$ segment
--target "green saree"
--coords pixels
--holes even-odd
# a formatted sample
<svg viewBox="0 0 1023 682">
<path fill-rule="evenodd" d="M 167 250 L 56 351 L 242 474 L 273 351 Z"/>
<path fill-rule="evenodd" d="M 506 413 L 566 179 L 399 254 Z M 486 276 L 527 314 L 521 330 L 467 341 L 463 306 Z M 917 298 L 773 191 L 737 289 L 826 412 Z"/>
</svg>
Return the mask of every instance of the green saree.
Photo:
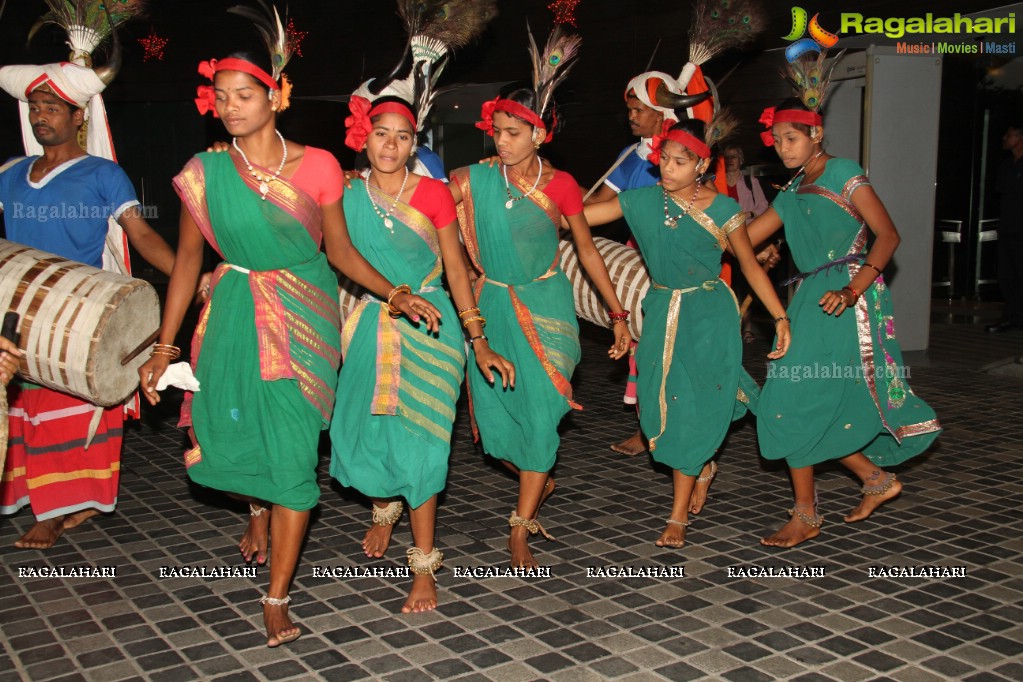
<svg viewBox="0 0 1023 682">
<path fill-rule="evenodd" d="M 553 467 L 560 440 L 557 431 L 560 420 L 571 408 L 581 409 L 572 399 L 571 375 L 581 356 L 571 283 L 559 268 L 558 236 L 561 214 L 555 203 L 540 190 L 506 208 L 506 188 L 499 168 L 480 165 L 456 170 L 452 175 L 464 198 L 458 209 L 463 238 L 474 266 L 483 274 L 476 282 L 478 305 L 487 321 L 486 330 L 490 347 L 513 363 L 516 370 L 516 387 L 503 389 L 499 380 L 488 384 L 471 357 L 468 383 L 473 417 L 485 451 L 498 459 L 510 461 L 521 470 L 547 472 Z M 512 194 L 519 197 L 526 193 L 522 187 L 512 185 Z"/>
<path fill-rule="evenodd" d="M 826 291 L 842 289 L 859 271 L 870 231 L 850 200 L 854 191 L 868 182 L 861 168 L 849 159 L 831 158 L 814 185 L 796 185 L 778 195 L 773 205 L 784 222 L 786 237 L 797 267 L 806 274 L 788 307 L 793 339 L 787 356 L 771 364 L 761 398 L 758 429 L 761 452 L 768 460 L 785 458 L 791 468 L 803 467 L 861 452 L 881 467 L 897 464 L 925 451 L 942 429 L 932 409 L 910 390 L 894 328 L 891 295 L 880 275 L 851 308 L 838 317 L 825 314 L 817 303 Z"/>
<path fill-rule="evenodd" d="M 392 214 L 393 234 L 374 211 L 362 180 L 358 178 L 344 196 L 344 210 L 353 244 L 378 271 L 392 282 L 409 283 L 415 292 L 438 308 L 442 316 L 439 335 L 432 335 L 423 324 L 413 324 L 407 317 L 391 318 L 385 301 L 365 296 L 346 321 L 342 334 L 343 364 L 338 382 L 338 397 L 330 430 L 332 445 L 330 474 L 342 484 L 375 498 L 404 497 L 414 509 L 445 488 L 452 428 L 465 364 L 464 337 L 453 305 L 441 285 L 442 261 L 437 231 L 426 215 L 404 203 L 398 203 Z M 386 210 L 393 200 L 373 188 L 373 200 Z"/>
<path fill-rule="evenodd" d="M 637 386 L 641 428 L 649 441 L 652 458 L 688 475 L 697 475 L 723 441 L 731 422 L 743 416 L 756 400 L 759 390 L 743 367 L 738 307 L 732 290 L 719 279 L 721 256 L 729 232 L 744 224 L 744 216 L 737 202 L 719 194 L 705 212 L 694 207 L 686 216 L 674 202 L 668 204 L 670 216 L 678 219 L 675 227 L 665 225 L 663 189 L 658 185 L 620 193 L 619 198 L 625 217 L 638 244 L 653 283 L 643 301 L 643 337 L 636 352 Z"/>
<path fill-rule="evenodd" d="M 205 237 L 225 260 L 214 273 L 212 296 L 203 311 L 193 339 L 192 364 L 201 388 L 183 408 L 182 424 L 192 424 L 198 446 L 185 455 L 190 479 L 204 486 L 250 496 L 299 511 L 312 508 L 320 498 L 316 475 L 318 439 L 332 411 L 340 342 L 336 279 L 320 249 L 321 209 L 311 197 L 285 180 L 273 181 L 265 201 L 260 199 L 255 181 L 228 154 L 206 153 L 195 156 L 174 180 L 176 190 Z"/>
</svg>

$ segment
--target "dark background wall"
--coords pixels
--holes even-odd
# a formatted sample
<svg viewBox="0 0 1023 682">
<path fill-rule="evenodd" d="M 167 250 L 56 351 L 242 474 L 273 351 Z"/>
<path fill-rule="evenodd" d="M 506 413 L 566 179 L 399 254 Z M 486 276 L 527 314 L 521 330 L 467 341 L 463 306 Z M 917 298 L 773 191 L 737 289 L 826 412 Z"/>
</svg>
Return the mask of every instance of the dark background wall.
<svg viewBox="0 0 1023 682">
<path fill-rule="evenodd" d="M 157 228 L 173 239 L 178 209 L 169 181 L 189 156 L 225 134 L 220 122 L 198 116 L 191 99 L 201 79 L 195 69 L 199 61 L 240 49 L 260 49 L 252 27 L 243 19 L 225 11 L 238 0 L 154 0 L 147 18 L 130 23 L 120 31 L 125 48 L 125 69 L 105 95 L 120 161 L 148 203 L 158 207 Z M 656 46 L 652 67 L 677 75 L 687 58 L 691 4 L 677 0 L 583 0 L 576 9 L 578 29 L 584 40 L 580 60 L 558 96 L 565 128 L 544 154 L 587 186 L 599 177 L 619 150 L 632 141 L 627 128 L 621 91 L 630 78 L 647 67 Z M 396 63 L 405 38 L 392 0 L 290 0 L 288 7 L 298 29 L 309 33 L 287 72 L 295 85 L 295 104 L 279 123 L 290 138 L 332 150 L 346 167 L 354 160 L 343 144 L 344 103 L 302 98 L 347 94 L 366 78 L 380 75 Z M 789 94 L 778 75 L 784 57 L 777 50 L 788 44 L 781 37 L 790 31 L 792 2 L 765 1 L 768 29 L 745 53 L 728 53 L 705 67 L 709 76 L 719 78 L 738 65 L 721 88 L 722 100 L 747 121 L 738 135 L 750 163 L 774 161 L 772 153 L 758 144 L 756 119 L 761 108 Z M 499 13 L 480 42 L 459 52 L 445 73 L 442 84 L 502 82 L 527 78 L 530 70 L 526 49 L 527 22 L 541 42 L 553 24 L 548 0 L 498 0 Z M 44 28 L 29 47 L 24 43 L 30 26 L 46 10 L 43 1 L 10 0 L 0 23 L 0 64 L 53 62 L 68 56 L 61 32 L 55 27 Z M 801 4 L 812 13 L 819 9 L 822 26 L 837 29 L 842 11 L 858 11 L 867 16 L 903 16 L 964 14 L 1002 4 L 964 0 L 855 1 Z M 947 106 L 957 113 L 957 125 L 973 125 L 962 118 L 977 89 L 978 60 L 948 58 L 954 78 L 943 85 Z M 22 152 L 15 105 L 0 101 L 0 157 Z M 137 40 L 153 31 L 168 40 L 164 60 L 143 62 L 143 51 Z M 949 144 L 949 155 L 962 155 L 955 144 Z"/>
</svg>

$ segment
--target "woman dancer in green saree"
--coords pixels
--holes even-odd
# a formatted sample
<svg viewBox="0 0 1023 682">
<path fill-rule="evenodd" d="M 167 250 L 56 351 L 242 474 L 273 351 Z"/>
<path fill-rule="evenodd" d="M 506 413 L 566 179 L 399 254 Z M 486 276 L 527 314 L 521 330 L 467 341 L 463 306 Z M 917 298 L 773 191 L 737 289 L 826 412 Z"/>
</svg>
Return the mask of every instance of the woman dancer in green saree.
<svg viewBox="0 0 1023 682">
<path fill-rule="evenodd" d="M 354 179 L 342 202 L 353 243 L 384 276 L 404 283 L 435 306 L 443 316 L 438 332 L 390 315 L 385 301 L 367 297 L 355 308 L 342 330 L 343 365 L 338 382 L 338 396 L 330 429 L 332 445 L 331 475 L 344 485 L 356 488 L 373 499 L 373 521 L 362 544 L 367 556 L 381 557 L 388 546 L 393 525 L 402 513 L 401 497 L 409 503 L 414 546 L 406 553 L 414 574 L 412 588 L 402 612 L 421 612 L 437 607 L 435 576 L 443 557 L 434 545 L 437 495 L 446 485 L 452 426 L 465 363 L 463 325 L 474 345 L 484 339 L 482 321 L 464 268 L 453 200 L 444 183 L 409 172 L 408 163 L 415 144 L 416 119 L 408 103 L 395 97 L 382 97 L 372 102 L 356 95 L 351 99 L 346 145 L 366 152 L 371 169 L 364 179 Z M 474 356 L 486 380 L 494 381 L 492 367 L 502 375 L 502 384 L 514 386 L 514 372 L 509 362 L 480 346 Z M 440 282 L 443 271 L 461 315 L 457 314 Z"/>
<path fill-rule="evenodd" d="M 202 153 L 193 158 L 173 183 L 183 202 L 178 248 L 159 337 L 153 357 L 139 370 L 145 395 L 154 405 L 159 399 L 154 386 L 178 351 L 172 345 L 198 281 L 205 239 L 224 259 L 212 279 L 212 292 L 194 335 L 191 360 L 200 388 L 183 411 L 182 422 L 192 425 L 197 446 L 184 456 L 188 474 L 197 483 L 250 502 L 250 525 L 240 545 L 246 560 L 264 561 L 270 534 L 274 545 L 268 594 L 261 599 L 269 647 L 294 640 L 301 632 L 287 617 L 288 593 L 311 510 L 320 498 L 315 470 L 319 435 L 332 414 L 340 343 L 336 280 L 319 248 L 323 241 L 330 261 L 352 279 L 386 298 L 399 311 L 436 329 L 438 311 L 428 302 L 407 292 L 398 292 L 357 253 L 348 237 L 341 208 L 342 176 L 337 162 L 328 152 L 286 141 L 275 128 L 275 113 L 286 104 L 279 82 L 250 55 L 240 54 L 200 65 L 200 71 L 214 80 L 213 88 L 201 92 L 200 109 L 214 107 L 234 140 L 230 153 Z"/>
<path fill-rule="evenodd" d="M 702 120 L 686 120 L 672 126 L 664 136 L 655 136 L 650 161 L 659 163 L 661 180 L 658 185 L 623 192 L 609 201 L 584 207 L 587 222 L 598 226 L 624 217 L 629 223 L 653 282 L 643 302 L 643 337 L 636 354 L 640 423 L 654 460 L 673 468 L 673 506 L 656 546 L 683 547 L 691 499 L 698 475 L 723 441 L 731 422 L 754 409 L 759 389 L 743 368 L 738 307 L 732 290 L 718 278 L 723 248 L 735 256 L 750 284 L 775 319 L 778 336 L 777 346 L 767 357 L 781 358 L 789 345 L 788 318 L 765 272 L 757 261 L 745 230 L 745 215 L 735 200 L 717 193 L 712 184 L 701 184 L 702 175 L 711 165 L 711 150 Z"/>
<path fill-rule="evenodd" d="M 771 366 L 760 400 L 758 435 L 763 457 L 787 460 L 796 501 L 787 524 L 760 543 L 776 547 L 791 547 L 819 535 L 822 518 L 817 512 L 813 465 L 836 459 L 862 481 L 862 500 L 844 519 L 847 523 L 865 520 L 876 508 L 899 495 L 901 487 L 894 474 L 881 468 L 901 463 L 927 449 L 942 429 L 932 409 L 909 389 L 903 376 L 901 352 L 895 334 L 890 295 L 882 275 L 900 241 L 894 224 L 857 163 L 825 154 L 822 144 L 823 130 L 821 115 L 794 99 L 766 110 L 760 120 L 770 129 L 762 134 L 765 144 L 772 144 L 784 164 L 797 172 L 776 198 L 771 208 L 748 226 L 754 244 L 765 240 L 783 225 L 801 283 L 789 306 L 794 337 L 789 355 Z"/>
<path fill-rule="evenodd" d="M 450 189 L 458 206 L 462 235 L 474 268 L 481 274 L 475 285 L 478 304 L 487 321 L 487 339 L 473 345 L 474 354 L 491 344 L 516 366 L 516 383 L 513 389 L 491 384 L 479 372 L 469 371 L 469 389 L 473 417 L 485 451 L 503 462 L 519 479 L 518 503 L 509 520 L 511 562 L 514 567 L 537 567 L 527 544 L 528 534 L 542 533 L 549 538 L 536 519 L 540 505 L 555 490 L 551 474 L 560 440 L 557 431 L 561 418 L 571 409 L 581 409 L 574 401 L 570 379 L 581 354 L 571 285 L 559 266 L 558 241 L 562 215 L 567 217 L 581 262 L 615 317 L 615 342 L 608 354 L 615 359 L 625 356 L 631 339 L 626 326 L 627 312 L 622 309 L 582 214 L 581 192 L 569 174 L 555 170 L 537 155 L 540 144 L 551 139 L 552 122 L 537 114 L 534 89 L 516 89 L 484 105 L 482 128 L 493 134 L 501 164 L 493 166 L 482 164 L 453 171 Z"/>
</svg>

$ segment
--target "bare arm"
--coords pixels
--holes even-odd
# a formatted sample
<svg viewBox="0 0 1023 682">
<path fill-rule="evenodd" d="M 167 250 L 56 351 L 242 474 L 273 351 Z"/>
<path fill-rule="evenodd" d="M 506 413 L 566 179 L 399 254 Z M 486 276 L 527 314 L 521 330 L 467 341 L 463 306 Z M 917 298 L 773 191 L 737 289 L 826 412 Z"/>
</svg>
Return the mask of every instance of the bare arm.
<svg viewBox="0 0 1023 682">
<path fill-rule="evenodd" d="M 354 246 L 351 241 L 340 199 L 332 203 L 321 207 L 323 214 L 322 229 L 327 257 L 330 263 L 349 278 L 385 300 L 395 287 L 372 266 Z M 430 331 L 435 332 L 439 329 L 440 312 L 429 302 L 416 295 L 400 293 L 392 298 L 391 303 L 414 322 L 419 322 L 421 316 Z"/>
<path fill-rule="evenodd" d="M 618 193 L 606 183 L 602 183 L 599 189 L 587 198 L 584 202 L 585 205 L 596 204 L 608 201 L 616 197 Z M 591 221 L 590 224 L 593 225 L 599 224 Z M 588 190 L 583 191 L 584 196 Z"/>
<path fill-rule="evenodd" d="M 478 306 L 472 290 L 468 274 L 464 266 L 466 259 L 464 248 L 458 238 L 458 227 L 456 221 L 438 230 L 446 277 L 456 309 L 462 311 Z M 468 323 L 467 327 L 476 358 L 477 366 L 489 382 L 494 382 L 493 369 L 501 375 L 503 387 L 514 386 L 515 380 L 515 372 L 513 364 L 489 348 L 489 341 L 485 337 L 483 324 L 476 320 Z M 475 315 L 459 316 L 470 320 Z"/>
<path fill-rule="evenodd" d="M 746 226 L 749 241 L 755 247 L 759 246 L 778 230 L 782 227 L 783 223 L 779 215 L 772 206 Z"/>
<path fill-rule="evenodd" d="M 863 185 L 853 192 L 852 202 L 864 219 L 868 227 L 876 237 L 864 262 L 876 266 L 878 270 L 865 265 L 861 266 L 859 272 L 850 282 L 848 286 L 859 294 L 865 291 L 890 262 L 895 251 L 902 240 L 887 211 L 871 186 Z M 828 291 L 819 302 L 825 313 L 839 315 L 848 307 L 855 303 L 853 295 L 846 291 Z"/>
<path fill-rule="evenodd" d="M 740 226 L 728 235 L 730 250 L 738 261 L 745 277 L 753 290 L 774 319 L 778 338 L 776 349 L 767 355 L 772 359 L 778 359 L 786 354 L 791 340 L 790 328 L 785 309 L 782 305 L 773 286 L 764 269 L 757 260 L 745 226 Z"/>
<path fill-rule="evenodd" d="M 151 227 L 142 216 L 138 206 L 133 206 L 122 212 L 117 221 L 125 231 L 131 244 L 141 256 L 163 274 L 170 276 L 175 262 L 175 255 L 165 240 L 157 233 Z"/>
<path fill-rule="evenodd" d="M 603 259 L 594 244 L 585 214 L 581 213 L 567 218 L 568 225 L 571 229 L 575 246 L 580 262 L 611 311 L 619 314 L 623 309 L 615 291 Z M 625 355 L 632 340 L 627 323 L 623 320 L 614 324 L 615 344 L 608 352 L 613 359 L 619 359 Z"/>
<path fill-rule="evenodd" d="M 204 237 L 186 207 L 182 205 L 179 227 L 179 238 L 177 255 L 172 257 L 173 262 L 158 343 L 169 345 L 173 344 L 187 310 L 191 303 L 198 282 L 203 259 Z M 144 395 L 152 405 L 160 401 L 155 386 L 168 366 L 170 359 L 167 355 L 153 355 L 139 370 L 140 379 Z"/>
</svg>

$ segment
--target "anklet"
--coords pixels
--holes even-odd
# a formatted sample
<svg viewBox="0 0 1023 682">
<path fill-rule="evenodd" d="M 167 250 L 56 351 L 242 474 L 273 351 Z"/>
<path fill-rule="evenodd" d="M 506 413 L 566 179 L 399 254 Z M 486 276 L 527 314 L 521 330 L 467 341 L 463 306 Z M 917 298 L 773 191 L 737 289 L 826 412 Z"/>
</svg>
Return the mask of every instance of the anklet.
<svg viewBox="0 0 1023 682">
<path fill-rule="evenodd" d="M 510 527 L 525 527 L 531 536 L 539 533 L 545 538 L 552 541 L 556 539 L 546 531 L 536 519 L 526 519 L 517 515 L 514 509 L 508 521 Z"/>
<path fill-rule="evenodd" d="M 798 504 L 795 508 L 788 510 L 789 515 L 793 516 L 806 525 L 811 528 L 820 528 L 823 521 L 823 517 L 815 512 L 813 516 L 808 515 L 800 511 Z M 810 508 L 815 509 L 815 505 Z"/>
<path fill-rule="evenodd" d="M 896 480 L 896 474 L 886 471 L 887 477 L 883 483 L 874 486 L 864 485 L 861 489 L 861 493 L 864 495 L 879 496 L 885 494 L 892 486 Z"/>
<path fill-rule="evenodd" d="M 428 574 L 435 579 L 435 571 L 442 567 L 443 555 L 438 549 L 434 548 L 427 554 L 415 546 L 406 551 L 409 566 L 413 573 L 424 575 Z"/>
<path fill-rule="evenodd" d="M 372 505 L 372 519 L 374 524 L 384 527 L 394 525 L 400 518 L 403 511 L 403 505 L 401 501 L 394 501 L 382 508 Z"/>
<path fill-rule="evenodd" d="M 686 521 L 680 521 L 669 518 L 666 521 L 667 524 L 676 525 L 684 528 L 690 526 L 692 522 Z"/>
<path fill-rule="evenodd" d="M 267 511 L 267 508 L 257 505 L 250 503 L 250 517 L 260 517 L 263 513 Z"/>
<path fill-rule="evenodd" d="M 291 600 L 290 595 L 283 598 L 274 598 L 266 596 L 261 597 L 259 601 L 263 605 L 279 606 L 283 606 L 289 604 Z"/>
</svg>

